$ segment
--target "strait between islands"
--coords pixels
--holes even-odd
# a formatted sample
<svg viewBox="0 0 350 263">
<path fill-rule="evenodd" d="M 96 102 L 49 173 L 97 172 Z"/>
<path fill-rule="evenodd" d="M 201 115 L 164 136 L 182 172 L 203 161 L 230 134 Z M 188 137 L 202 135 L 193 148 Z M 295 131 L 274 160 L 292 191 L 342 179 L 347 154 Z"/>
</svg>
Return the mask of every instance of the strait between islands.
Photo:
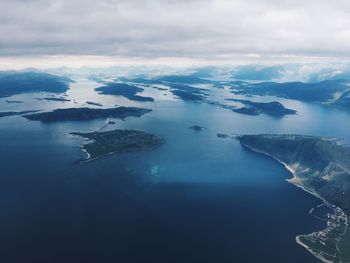
<svg viewBox="0 0 350 263">
<path fill-rule="evenodd" d="M 164 143 L 164 139 L 156 135 L 136 130 L 119 130 L 119 129 L 101 132 L 101 128 L 96 131 L 87 133 L 81 132 L 73 132 L 69 134 L 80 136 L 90 141 L 82 146 L 83 151 L 88 154 L 88 158 L 80 162 L 92 161 L 110 154 L 154 149 Z M 140 117 L 145 114 L 151 112 L 151 110 L 142 108 L 132 107 L 117 107 L 115 108 L 100 109 L 92 108 L 75 108 L 57 109 L 52 111 L 35 113 L 23 115 L 22 116 L 30 120 L 46 123 L 65 121 L 80 121 L 104 118 L 107 118 L 107 125 L 113 123 L 109 118 L 114 118 L 123 119 L 129 117 Z M 106 128 L 105 124 L 102 128 Z"/>
</svg>

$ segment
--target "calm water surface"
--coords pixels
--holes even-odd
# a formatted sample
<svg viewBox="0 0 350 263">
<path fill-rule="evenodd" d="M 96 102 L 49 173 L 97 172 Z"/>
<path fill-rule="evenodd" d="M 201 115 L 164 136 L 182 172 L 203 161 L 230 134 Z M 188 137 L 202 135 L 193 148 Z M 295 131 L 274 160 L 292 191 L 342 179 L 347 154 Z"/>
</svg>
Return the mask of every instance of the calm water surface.
<svg viewBox="0 0 350 263">
<path fill-rule="evenodd" d="M 152 108 L 152 112 L 140 118 L 129 118 L 124 121 L 116 120 L 116 125 L 110 125 L 107 129 L 123 128 L 144 130 L 163 136 L 166 140 L 165 144 L 155 151 L 115 155 L 83 165 L 73 165 L 74 161 L 84 157 L 79 147 L 84 140 L 68 135 L 72 131 L 91 131 L 103 125 L 105 120 L 48 124 L 32 122 L 17 116 L 0 119 L 0 205 L 2 213 L 0 219 L 0 262 L 212 262 L 318 262 L 295 242 L 295 236 L 322 229 L 325 223 L 309 215 L 310 209 L 318 205 L 320 201 L 285 181 L 290 175 L 277 162 L 243 149 L 235 139 L 219 139 L 215 134 L 295 133 L 339 137 L 349 143 L 350 114 L 340 110 L 288 100 L 279 100 L 287 106 L 298 110 L 298 115 L 275 118 L 267 116 L 248 116 L 239 114 L 207 104 L 189 103 L 174 99 L 170 93 L 147 88 L 145 94 L 156 98 L 156 103 L 135 103 L 119 97 L 97 95 L 93 89 L 99 84 L 81 79 L 66 93 L 71 102 L 37 101 L 35 97 L 44 97 L 48 94 L 30 94 L 14 96 L 13 99 L 25 100 L 23 104 L 7 104 L 4 99 L 0 101 L 1 110 L 50 109 L 68 107 L 87 106 L 86 101 L 100 102 L 106 107 L 117 105 L 128 105 Z M 229 95 L 226 90 L 215 92 L 216 99 L 223 99 Z M 207 128 L 199 133 L 187 128 L 193 125 L 199 125 Z"/>
</svg>

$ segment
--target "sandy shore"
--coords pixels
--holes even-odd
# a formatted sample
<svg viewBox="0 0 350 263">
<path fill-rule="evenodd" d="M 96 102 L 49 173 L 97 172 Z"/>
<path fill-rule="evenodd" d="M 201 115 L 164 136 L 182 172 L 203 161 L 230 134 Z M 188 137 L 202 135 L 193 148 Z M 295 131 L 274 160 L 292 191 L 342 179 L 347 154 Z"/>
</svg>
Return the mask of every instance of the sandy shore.
<svg viewBox="0 0 350 263">
<path fill-rule="evenodd" d="M 298 187 L 316 197 L 321 200 L 326 205 L 331 208 L 336 209 L 335 206 L 329 203 L 323 198 L 318 194 L 311 189 L 309 189 L 303 185 L 300 179 L 297 175 L 297 172 L 289 165 L 283 162 L 277 158 L 267 153 L 253 148 L 243 143 L 242 144 L 243 146 L 249 149 L 254 152 L 265 155 L 275 160 L 281 164 L 292 174 L 292 178 L 288 179 L 286 179 L 286 181 Z M 304 243 L 300 240 L 301 237 L 306 235 L 298 235 L 296 238 L 296 242 L 307 250 L 313 255 L 320 260 L 326 263 L 332 263 L 332 262 L 318 254 L 313 251 Z M 322 230 L 308 234 L 309 235 L 328 229 L 328 227 L 327 227 L 323 230 Z"/>
</svg>

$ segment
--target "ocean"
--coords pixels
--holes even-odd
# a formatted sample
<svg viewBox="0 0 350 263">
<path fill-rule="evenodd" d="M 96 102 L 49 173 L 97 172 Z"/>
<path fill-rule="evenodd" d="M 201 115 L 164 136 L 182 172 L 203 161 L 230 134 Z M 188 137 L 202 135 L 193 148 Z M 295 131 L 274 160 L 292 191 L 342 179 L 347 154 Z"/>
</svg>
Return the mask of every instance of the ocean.
<svg viewBox="0 0 350 263">
<path fill-rule="evenodd" d="M 325 223 L 308 213 L 322 201 L 285 181 L 292 176 L 276 161 L 243 149 L 235 138 L 218 138 L 217 133 L 229 134 L 292 133 L 343 138 L 345 143 L 349 143 L 350 114 L 343 110 L 321 105 L 304 103 L 291 100 L 279 99 L 285 106 L 297 110 L 298 114 L 278 118 L 265 115 L 253 116 L 238 114 L 214 105 L 177 100 L 165 91 L 146 89 L 144 94 L 155 97 L 155 102 L 134 102 L 118 97 L 96 94 L 92 88 L 100 86 L 91 80 L 78 80 L 67 93 L 72 102 L 39 101 L 35 98 L 48 94 L 29 94 L 13 96 L 12 100 L 23 100 L 24 104 L 8 104 L 4 98 L 0 100 L 1 111 L 49 109 L 84 106 L 87 100 L 102 103 L 104 107 L 123 106 L 137 106 L 154 109 L 142 117 L 115 121 L 115 125 L 110 125 L 105 129 L 137 129 L 163 136 L 165 143 L 160 148 L 150 151 L 113 155 L 79 166 L 76 161 L 86 156 L 79 147 L 85 140 L 68 134 L 73 131 L 93 131 L 105 123 L 105 119 L 77 122 L 64 122 L 45 124 L 14 116 L 0 119 L 0 206 L 2 213 L 0 219 L 0 262 L 48 262 L 53 263 L 72 262 L 153 262 L 202 262 L 221 263 L 231 262 L 319 262 L 310 253 L 296 243 L 295 237 L 325 228 Z M 215 97 L 220 101 L 230 95 L 227 90 L 215 90 Z M 205 130 L 195 131 L 188 128 L 194 125 L 204 126 Z M 257 100 L 271 100 L 276 98 L 252 97 Z"/>
</svg>

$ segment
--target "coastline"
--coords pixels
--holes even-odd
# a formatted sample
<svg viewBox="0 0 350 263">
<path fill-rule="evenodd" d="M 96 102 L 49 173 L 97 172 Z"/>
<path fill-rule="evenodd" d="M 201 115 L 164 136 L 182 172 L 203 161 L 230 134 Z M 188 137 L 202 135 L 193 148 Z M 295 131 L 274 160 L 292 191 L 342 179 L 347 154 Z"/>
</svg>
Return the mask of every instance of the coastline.
<svg viewBox="0 0 350 263">
<path fill-rule="evenodd" d="M 306 192 L 316 197 L 321 200 L 326 205 L 334 210 L 334 211 L 336 215 L 336 210 L 339 209 L 346 218 L 347 223 L 349 220 L 348 216 L 343 212 L 340 208 L 333 205 L 328 202 L 318 194 L 310 189 L 309 189 L 302 185 L 300 178 L 298 177 L 296 172 L 292 167 L 273 156 L 265 152 L 256 149 L 241 142 L 240 142 L 242 146 L 252 151 L 269 157 L 283 165 L 287 171 L 288 170 L 292 175 L 292 178 L 286 179 L 287 182 L 294 185 L 295 186 L 300 188 Z M 302 236 L 303 237 L 312 235 L 332 229 L 332 224 L 327 224 L 327 226 L 325 229 L 308 234 L 304 235 L 297 235 L 296 238 L 296 243 L 304 248 L 308 251 L 315 257 L 323 262 L 327 263 L 331 263 L 334 262 L 327 259 L 321 255 L 312 250 L 312 249 L 303 242 L 300 240 Z M 345 234 L 346 230 L 345 232 L 342 234 Z"/>
<path fill-rule="evenodd" d="M 310 246 L 308 246 L 299 239 L 305 235 L 298 235 L 296 238 L 296 243 L 304 248 L 308 251 L 315 257 L 323 262 L 328 263 L 333 263 L 332 261 L 328 260 L 327 259 L 323 257 L 318 254 L 314 253 L 314 251 L 313 250 L 308 247 Z M 313 234 L 312 232 L 311 234 Z"/>
<path fill-rule="evenodd" d="M 121 151 L 118 150 L 109 152 L 105 154 L 101 155 L 91 158 L 91 154 L 83 147 L 87 144 L 92 141 L 90 141 L 88 138 L 87 141 L 88 143 L 86 143 L 81 146 L 80 147 L 83 152 L 86 153 L 87 157 L 84 159 L 79 161 L 79 164 L 83 164 L 87 163 L 104 158 L 105 158 L 111 155 L 118 154 L 129 153 L 133 152 L 146 151 L 150 151 L 154 150 L 158 148 L 165 142 L 164 138 L 157 136 L 158 139 L 161 140 L 161 144 L 157 145 L 155 145 L 152 147 L 145 149 L 140 149 L 136 150 L 132 149 L 125 149 Z"/>
<path fill-rule="evenodd" d="M 86 153 L 87 157 L 85 159 L 86 161 L 91 159 L 91 156 L 88 152 L 84 147 L 85 146 L 81 146 L 82 151 L 85 153 Z"/>
</svg>

